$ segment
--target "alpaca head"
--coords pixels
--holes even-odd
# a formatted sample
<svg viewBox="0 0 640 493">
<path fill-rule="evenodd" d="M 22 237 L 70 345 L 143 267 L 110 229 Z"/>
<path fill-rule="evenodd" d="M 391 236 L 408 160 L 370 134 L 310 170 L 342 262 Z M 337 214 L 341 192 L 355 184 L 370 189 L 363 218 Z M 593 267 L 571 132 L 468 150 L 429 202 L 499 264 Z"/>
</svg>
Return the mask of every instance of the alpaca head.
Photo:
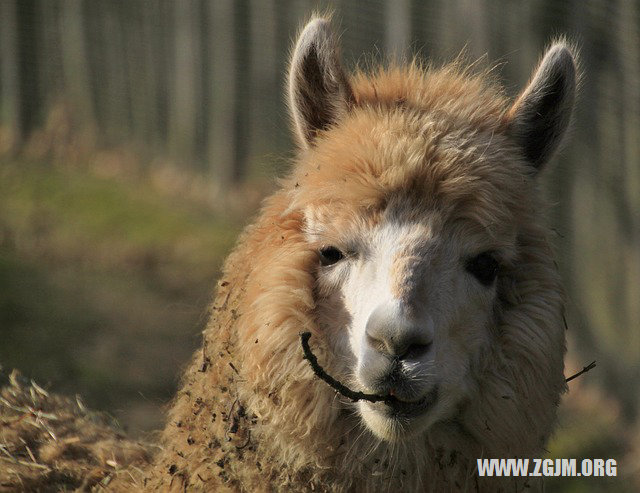
<svg viewBox="0 0 640 493">
<path fill-rule="evenodd" d="M 331 369 L 354 389 L 392 398 L 380 403 L 358 402 L 356 411 L 373 434 L 392 442 L 427 432 L 434 423 L 453 418 L 459 406 L 483 388 L 479 376 L 500 340 L 502 318 L 514 301 L 509 299 L 523 269 L 536 269 L 531 254 L 541 213 L 536 185 L 537 173 L 558 146 L 570 119 L 575 89 L 575 63 L 570 49 L 562 42 L 551 45 L 521 96 L 512 104 L 481 75 L 471 75 L 456 67 L 426 71 L 415 65 L 383 71 L 376 75 L 348 77 L 340 63 L 337 42 L 325 19 L 314 19 L 305 27 L 294 49 L 289 77 L 289 102 L 300 152 L 291 198 L 292 206 L 303 212 L 305 239 L 317 253 L 314 290 L 316 323 L 332 350 Z"/>
</svg>

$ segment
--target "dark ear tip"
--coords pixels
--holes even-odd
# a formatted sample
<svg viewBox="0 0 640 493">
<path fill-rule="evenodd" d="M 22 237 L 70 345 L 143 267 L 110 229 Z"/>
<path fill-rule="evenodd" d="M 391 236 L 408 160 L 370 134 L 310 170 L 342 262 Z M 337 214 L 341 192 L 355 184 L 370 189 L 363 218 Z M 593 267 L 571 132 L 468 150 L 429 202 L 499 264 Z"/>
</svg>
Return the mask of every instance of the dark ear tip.
<svg viewBox="0 0 640 493">
<path fill-rule="evenodd" d="M 323 17 L 313 17 L 308 21 L 303 30 L 312 29 L 330 29 L 330 19 Z"/>
<path fill-rule="evenodd" d="M 335 50 L 335 40 L 329 19 L 322 17 L 314 17 L 304 26 L 299 36 L 294 48 L 291 63 L 292 67 L 309 55 L 322 56 Z"/>
<path fill-rule="evenodd" d="M 575 55 L 574 54 L 575 49 L 564 41 L 557 41 L 553 42 L 547 51 L 546 56 L 550 56 L 562 61 L 568 64 L 574 64 Z"/>
<path fill-rule="evenodd" d="M 305 25 L 300 34 L 299 39 L 301 43 L 309 43 L 307 44 L 322 42 L 327 39 L 331 39 L 332 35 L 331 24 L 329 19 L 322 17 L 314 17 Z"/>
<path fill-rule="evenodd" d="M 577 57 L 576 50 L 564 41 L 557 41 L 550 46 L 545 55 L 542 64 L 552 70 L 562 75 L 569 85 L 575 84 L 578 70 Z"/>
</svg>

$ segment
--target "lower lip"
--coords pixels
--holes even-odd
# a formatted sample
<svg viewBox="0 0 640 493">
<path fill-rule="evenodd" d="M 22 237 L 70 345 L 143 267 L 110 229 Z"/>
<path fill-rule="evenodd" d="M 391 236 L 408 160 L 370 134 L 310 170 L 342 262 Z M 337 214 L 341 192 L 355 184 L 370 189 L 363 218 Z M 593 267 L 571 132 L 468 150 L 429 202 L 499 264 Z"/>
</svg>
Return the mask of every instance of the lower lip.
<svg viewBox="0 0 640 493">
<path fill-rule="evenodd" d="M 396 400 L 379 403 L 375 406 L 379 406 L 384 413 L 394 417 L 403 418 L 412 418 L 423 414 L 429 410 L 436 401 L 438 396 L 438 385 L 431 390 L 420 400 L 412 402 L 407 402 Z"/>
</svg>

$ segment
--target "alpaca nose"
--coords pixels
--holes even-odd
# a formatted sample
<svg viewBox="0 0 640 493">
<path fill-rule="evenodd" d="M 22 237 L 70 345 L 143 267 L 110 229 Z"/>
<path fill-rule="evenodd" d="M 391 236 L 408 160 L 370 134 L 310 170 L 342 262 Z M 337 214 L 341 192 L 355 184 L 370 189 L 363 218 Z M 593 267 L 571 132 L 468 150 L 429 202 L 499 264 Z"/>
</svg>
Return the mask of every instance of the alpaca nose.
<svg viewBox="0 0 640 493">
<path fill-rule="evenodd" d="M 401 308 L 395 304 L 389 303 L 377 307 L 370 315 L 366 325 L 366 338 L 369 345 L 378 352 L 403 360 L 418 359 L 428 351 L 433 341 L 433 332 L 432 323 L 417 324 L 404 315 Z"/>
</svg>

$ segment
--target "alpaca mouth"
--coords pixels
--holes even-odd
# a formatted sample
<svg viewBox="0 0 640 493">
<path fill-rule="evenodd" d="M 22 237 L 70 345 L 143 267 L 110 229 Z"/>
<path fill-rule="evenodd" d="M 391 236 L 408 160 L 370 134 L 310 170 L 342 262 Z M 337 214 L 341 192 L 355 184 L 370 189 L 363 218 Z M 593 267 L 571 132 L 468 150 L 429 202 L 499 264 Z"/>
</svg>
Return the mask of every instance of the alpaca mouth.
<svg viewBox="0 0 640 493">
<path fill-rule="evenodd" d="M 387 397 L 384 401 L 373 404 L 373 407 L 386 416 L 392 418 L 413 418 L 424 414 L 432 408 L 438 398 L 439 387 L 437 385 L 432 389 L 422 398 L 414 401 L 404 401 L 392 396 Z"/>
</svg>

